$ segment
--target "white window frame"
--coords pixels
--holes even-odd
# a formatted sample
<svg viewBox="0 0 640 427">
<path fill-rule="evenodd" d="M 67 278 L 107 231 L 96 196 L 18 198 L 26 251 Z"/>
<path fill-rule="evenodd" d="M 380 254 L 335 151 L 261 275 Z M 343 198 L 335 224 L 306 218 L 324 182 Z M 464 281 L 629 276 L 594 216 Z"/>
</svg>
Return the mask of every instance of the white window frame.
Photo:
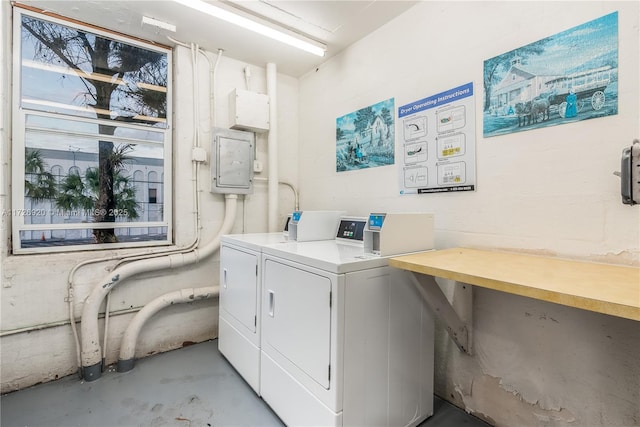
<svg viewBox="0 0 640 427">
<path fill-rule="evenodd" d="M 56 17 L 13 6 L 13 70 L 12 87 L 12 173 L 12 208 L 11 212 L 12 234 L 12 253 L 19 254 L 49 253 L 114 249 L 173 245 L 172 216 L 173 211 L 172 180 L 172 89 L 173 56 L 171 48 L 144 42 L 134 37 L 129 37 L 93 26 L 55 16 Z M 38 224 L 25 224 L 24 218 L 25 194 L 25 139 L 27 127 L 26 119 L 27 115 L 46 116 L 72 120 L 107 124 L 114 127 L 114 121 L 89 118 L 24 109 L 21 105 L 22 60 L 21 56 L 22 42 L 21 36 L 23 15 L 55 23 L 153 51 L 165 53 L 167 57 L 167 100 L 166 125 L 165 129 L 153 128 L 154 132 L 164 133 L 163 156 L 163 220 L 151 222 L 114 222 L 92 223 Z M 89 230 L 104 228 L 146 228 L 148 227 L 166 227 L 167 233 L 166 240 L 154 240 L 135 242 L 101 243 L 25 248 L 21 247 L 20 232 L 25 231 L 72 230 L 76 229 Z M 140 143 L 140 141 L 130 138 L 110 136 L 110 140 L 122 142 Z M 128 127 L 138 129 L 146 129 L 141 125 L 117 123 L 117 127 Z"/>
</svg>

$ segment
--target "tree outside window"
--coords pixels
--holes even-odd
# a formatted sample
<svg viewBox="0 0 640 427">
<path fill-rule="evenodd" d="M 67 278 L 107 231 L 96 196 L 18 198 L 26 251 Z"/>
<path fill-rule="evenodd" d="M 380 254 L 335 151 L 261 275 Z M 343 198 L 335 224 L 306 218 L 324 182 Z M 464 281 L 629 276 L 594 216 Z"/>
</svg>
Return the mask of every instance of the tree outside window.
<svg viewBox="0 0 640 427">
<path fill-rule="evenodd" d="M 48 223 L 62 227 L 55 215 L 63 215 L 74 230 L 80 228 L 79 223 L 94 224 L 85 226 L 93 235 L 90 243 L 77 238 L 61 243 L 71 245 L 93 243 L 127 243 L 122 238 L 131 234 L 124 223 L 140 221 L 145 201 L 137 194 L 133 174 L 135 167 L 151 168 L 164 177 L 166 150 L 171 141 L 167 125 L 170 63 L 169 51 L 98 31 L 94 31 L 55 18 L 43 17 L 31 12 L 22 11 L 17 14 L 22 37 L 17 41 L 21 54 L 20 75 L 20 116 L 25 146 L 16 145 L 15 150 L 24 150 L 24 194 L 14 196 L 14 205 L 27 207 L 27 200 L 47 205 Z M 37 219 L 27 214 L 19 223 L 18 249 L 35 238 L 40 232 L 29 231 Z M 168 217 L 154 218 L 154 228 L 162 228 L 169 239 Z M 130 225 L 137 230 L 136 241 L 144 241 L 144 227 Z M 58 171 L 70 171 L 65 175 L 54 176 L 50 171 L 53 164 L 58 165 Z M 48 233 L 42 233 L 42 242 Z"/>
</svg>

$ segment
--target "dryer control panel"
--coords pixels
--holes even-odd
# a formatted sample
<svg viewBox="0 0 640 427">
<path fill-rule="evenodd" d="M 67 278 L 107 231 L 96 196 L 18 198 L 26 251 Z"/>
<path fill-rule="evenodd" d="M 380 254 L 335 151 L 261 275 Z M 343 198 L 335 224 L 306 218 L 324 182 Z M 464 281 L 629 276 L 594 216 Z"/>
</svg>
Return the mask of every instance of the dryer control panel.
<svg viewBox="0 0 640 427">
<path fill-rule="evenodd" d="M 367 222 L 367 218 L 357 218 L 343 217 L 340 221 L 336 235 L 336 240 L 342 242 L 352 242 L 358 244 L 362 244 L 364 240 L 364 232 Z"/>
</svg>

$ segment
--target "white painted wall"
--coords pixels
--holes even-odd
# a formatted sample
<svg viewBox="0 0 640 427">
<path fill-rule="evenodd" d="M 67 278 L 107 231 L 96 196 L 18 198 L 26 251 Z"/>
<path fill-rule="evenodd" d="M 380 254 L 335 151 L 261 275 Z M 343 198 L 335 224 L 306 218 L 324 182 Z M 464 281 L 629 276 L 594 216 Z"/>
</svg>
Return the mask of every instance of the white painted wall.
<svg viewBox="0 0 640 427">
<path fill-rule="evenodd" d="M 300 79 L 300 176 L 301 204 L 304 209 L 345 209 L 352 215 L 365 215 L 373 211 L 426 211 L 435 213 L 437 248 L 461 246 L 505 249 L 587 260 L 640 265 L 640 208 L 620 204 L 620 180 L 611 173 L 619 168 L 621 150 L 640 135 L 639 2 L 435 2 L 423 2 Z M 640 425 L 640 325 L 636 322 L 482 289 L 475 289 L 474 317 L 476 354 L 470 357 L 460 353 L 440 327 L 436 345 L 436 393 L 498 426 L 627 426 Z M 483 60 L 619 10 L 619 115 L 486 139 L 482 138 L 482 102 Z M 477 191 L 466 193 L 399 196 L 398 165 L 335 173 L 335 118 L 391 97 L 395 98 L 396 107 L 457 86 L 473 80 L 476 89 Z"/>
<path fill-rule="evenodd" d="M 8 253 L 11 226 L 9 217 L 3 215 L 0 230 L 2 241 L 0 304 L 2 336 L 0 340 L 2 393 L 67 375 L 76 371 L 75 346 L 68 321 L 67 280 L 69 270 L 80 261 L 114 255 L 115 251 L 84 252 L 50 255 L 33 255 L 13 256 Z M 194 239 L 194 229 L 191 154 L 194 133 L 191 55 L 187 48 L 177 48 L 174 58 L 174 209 L 176 245 L 186 245 Z M 117 315 L 120 311 L 138 308 L 158 296 L 176 289 L 218 285 L 218 254 L 195 265 L 172 271 L 159 271 L 145 274 L 125 282 L 112 292 L 111 309 L 116 315 L 110 320 L 107 364 L 117 361 L 122 334 L 134 314 Z M 155 315 L 142 329 L 136 352 L 139 357 L 180 347 L 186 342 L 200 342 L 217 336 L 217 299 L 170 307 Z M 11 52 L 10 40 L 3 36 L 0 69 L 0 133 L 2 137 L 0 208 L 4 211 L 10 209 L 9 114 L 11 105 L 9 76 Z M 280 152 L 297 156 L 298 113 L 298 80 L 278 74 Z M 229 127 L 228 94 L 235 88 L 246 88 L 243 70 L 248 64 L 222 56 L 218 69 L 216 125 L 220 127 Z M 239 199 L 234 233 L 266 231 L 266 183 L 260 182 L 255 184 L 255 193 Z M 202 242 L 207 243 L 215 236 L 222 223 L 224 210 L 224 196 L 209 194 L 209 164 L 205 164 L 200 174 L 202 185 Z M 198 121 L 204 147 L 210 152 L 209 85 L 209 64 L 201 54 L 199 60 L 199 106 L 202 116 Z M 82 268 L 76 276 L 76 291 L 75 316 L 80 319 L 83 301 L 111 263 L 105 262 Z M 251 90 L 262 93 L 266 91 L 265 64 L 252 67 Z M 293 183 L 297 182 L 297 165 L 294 161 L 280 162 L 281 178 Z M 287 212 L 293 211 L 293 195 L 283 187 L 279 214 L 283 225 Z M 9 2 L 1 2 L 0 29 L 3 35 L 11 34 Z M 262 177 L 267 175 L 266 135 L 257 138 L 257 157 L 266 165 Z M 129 250 L 117 253 L 131 253 L 137 251 Z M 63 325 L 52 327 L 57 321 Z"/>
</svg>

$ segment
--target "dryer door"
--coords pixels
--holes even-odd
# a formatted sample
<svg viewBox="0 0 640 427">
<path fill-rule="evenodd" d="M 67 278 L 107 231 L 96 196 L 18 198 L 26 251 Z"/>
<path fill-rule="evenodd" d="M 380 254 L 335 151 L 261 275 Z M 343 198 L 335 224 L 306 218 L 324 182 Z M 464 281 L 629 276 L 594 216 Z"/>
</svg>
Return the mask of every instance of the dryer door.
<svg viewBox="0 0 640 427">
<path fill-rule="evenodd" d="M 258 264 L 258 254 L 251 251 L 245 251 L 223 245 L 221 249 L 220 262 L 220 307 L 234 318 L 244 327 L 252 333 L 256 333 L 258 282 L 257 272 Z"/>
<path fill-rule="evenodd" d="M 267 258 L 264 263 L 263 312 L 263 350 L 276 353 L 277 358 L 283 358 L 288 362 L 283 368 L 297 368 L 324 388 L 329 390 L 329 383 L 331 312 L 331 300 L 332 278 L 317 272 L 310 271 Z"/>
</svg>

